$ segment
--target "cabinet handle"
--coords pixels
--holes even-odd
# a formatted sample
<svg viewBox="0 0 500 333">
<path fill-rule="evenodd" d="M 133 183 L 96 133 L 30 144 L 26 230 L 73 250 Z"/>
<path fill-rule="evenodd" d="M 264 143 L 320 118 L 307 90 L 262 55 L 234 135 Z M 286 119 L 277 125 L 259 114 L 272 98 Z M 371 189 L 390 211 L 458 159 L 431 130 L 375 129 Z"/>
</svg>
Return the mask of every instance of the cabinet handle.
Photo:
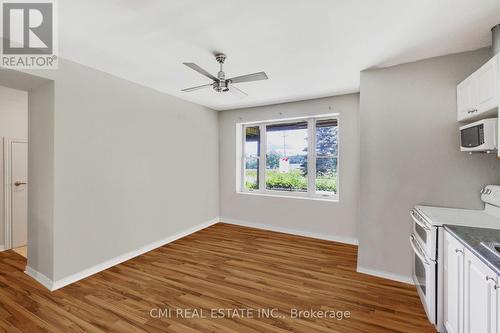
<svg viewBox="0 0 500 333">
<path fill-rule="evenodd" d="M 414 222 L 418 224 L 421 227 L 427 231 L 430 231 L 430 228 L 427 226 L 426 226 L 424 222 L 419 219 L 417 214 L 415 210 L 413 208 L 410 212 L 412 218 Z"/>
<path fill-rule="evenodd" d="M 457 249 L 455 249 L 455 252 L 458 253 L 462 253 L 463 255 L 463 250 Z"/>
<path fill-rule="evenodd" d="M 490 281 L 495 281 L 495 278 L 488 276 L 484 277 L 486 278 L 486 281 L 492 280 Z"/>
<path fill-rule="evenodd" d="M 496 279 L 494 277 L 486 276 L 485 279 L 486 277 L 486 281 L 491 281 L 496 282 Z M 496 283 L 493 286 L 494 289 L 497 290 L 500 288 Z"/>
</svg>

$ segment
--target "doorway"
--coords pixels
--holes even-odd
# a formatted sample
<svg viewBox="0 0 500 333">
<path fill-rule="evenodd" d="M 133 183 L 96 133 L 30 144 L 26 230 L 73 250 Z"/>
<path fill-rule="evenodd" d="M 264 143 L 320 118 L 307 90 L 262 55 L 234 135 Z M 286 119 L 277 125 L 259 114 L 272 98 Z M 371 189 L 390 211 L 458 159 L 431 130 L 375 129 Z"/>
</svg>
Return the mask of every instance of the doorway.
<svg viewBox="0 0 500 333">
<path fill-rule="evenodd" d="M 1 217 L 2 225 L 2 237 L 0 241 L 4 250 L 12 250 L 27 258 L 28 228 L 28 105 L 28 92 L 0 86 L 0 147 L 3 152 L 0 157 L 2 173 L 0 177 L 3 186 L 0 192 L 3 210 Z"/>
<path fill-rule="evenodd" d="M 27 161 L 28 155 L 27 145 L 27 140 L 21 139 L 12 139 L 8 138 L 4 140 L 4 144 L 5 194 L 5 230 L 6 240 L 5 242 L 7 249 L 11 249 L 27 258 L 27 195 L 28 175 L 27 171 L 28 165 Z"/>
</svg>

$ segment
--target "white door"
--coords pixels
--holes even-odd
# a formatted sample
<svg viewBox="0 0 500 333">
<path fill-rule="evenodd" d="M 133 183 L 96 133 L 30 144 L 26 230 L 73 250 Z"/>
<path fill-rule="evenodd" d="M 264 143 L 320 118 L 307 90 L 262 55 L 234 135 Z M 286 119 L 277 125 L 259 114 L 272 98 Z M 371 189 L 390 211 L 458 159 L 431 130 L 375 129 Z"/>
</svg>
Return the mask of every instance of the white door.
<svg viewBox="0 0 500 333">
<path fill-rule="evenodd" d="M 28 176 L 27 169 L 28 165 L 27 161 L 28 153 L 28 146 L 26 142 L 21 142 L 13 141 L 11 144 L 11 169 L 10 167 L 11 175 L 11 204 L 12 248 L 14 248 L 27 245 L 27 195 L 28 191 L 27 186 L 28 181 L 27 176 Z"/>
<path fill-rule="evenodd" d="M 497 278 L 494 272 L 490 269 L 470 252 L 466 251 L 465 259 L 464 300 L 464 333 L 495 333 L 496 327 L 497 311 L 496 296 L 496 282 Z"/>
<path fill-rule="evenodd" d="M 444 324 L 448 333 L 462 333 L 462 321 L 463 317 L 462 313 L 463 295 L 463 273 L 464 249 L 456 239 L 447 232 L 445 232 L 444 243 Z"/>
</svg>

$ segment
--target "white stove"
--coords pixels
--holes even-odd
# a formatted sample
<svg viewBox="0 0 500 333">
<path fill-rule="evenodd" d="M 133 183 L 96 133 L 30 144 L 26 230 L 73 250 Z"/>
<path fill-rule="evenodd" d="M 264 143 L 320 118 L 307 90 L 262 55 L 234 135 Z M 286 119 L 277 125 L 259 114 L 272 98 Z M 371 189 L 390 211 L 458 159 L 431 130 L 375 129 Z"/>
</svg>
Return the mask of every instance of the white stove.
<svg viewBox="0 0 500 333">
<path fill-rule="evenodd" d="M 493 215 L 498 213 L 495 208 L 499 207 L 491 207 L 487 204 L 487 208 L 484 210 L 473 210 L 449 208 L 426 206 L 417 205 L 415 208 L 428 223 L 433 226 L 440 227 L 445 224 L 489 228 L 500 229 L 500 216 Z"/>
<path fill-rule="evenodd" d="M 485 210 L 473 210 L 417 205 L 410 213 L 413 227 L 413 231 L 410 237 L 410 244 L 413 250 L 413 279 L 429 319 L 435 325 L 439 332 L 445 332 L 443 322 L 443 270 L 442 266 L 443 246 L 443 225 L 454 225 L 500 229 L 500 186 L 488 185 L 481 192 L 481 199 L 485 204 Z"/>
</svg>

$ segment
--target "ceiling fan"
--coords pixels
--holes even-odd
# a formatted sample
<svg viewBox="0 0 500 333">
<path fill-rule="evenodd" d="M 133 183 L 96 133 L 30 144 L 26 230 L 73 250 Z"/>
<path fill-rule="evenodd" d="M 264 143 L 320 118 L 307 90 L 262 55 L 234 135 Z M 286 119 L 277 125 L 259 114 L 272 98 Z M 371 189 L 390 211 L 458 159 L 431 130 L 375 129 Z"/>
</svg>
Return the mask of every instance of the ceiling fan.
<svg viewBox="0 0 500 333">
<path fill-rule="evenodd" d="M 220 64 L 220 70 L 216 77 L 211 74 L 210 73 L 194 63 L 182 63 L 190 68 L 207 77 L 213 81 L 212 83 L 184 89 L 181 91 L 188 92 L 211 87 L 218 92 L 231 92 L 242 97 L 249 95 L 234 85 L 236 83 L 248 82 L 262 80 L 267 80 L 268 78 L 265 72 L 259 72 L 226 79 L 225 73 L 222 68 L 226 58 L 226 54 L 215 54 L 216 61 Z"/>
</svg>

